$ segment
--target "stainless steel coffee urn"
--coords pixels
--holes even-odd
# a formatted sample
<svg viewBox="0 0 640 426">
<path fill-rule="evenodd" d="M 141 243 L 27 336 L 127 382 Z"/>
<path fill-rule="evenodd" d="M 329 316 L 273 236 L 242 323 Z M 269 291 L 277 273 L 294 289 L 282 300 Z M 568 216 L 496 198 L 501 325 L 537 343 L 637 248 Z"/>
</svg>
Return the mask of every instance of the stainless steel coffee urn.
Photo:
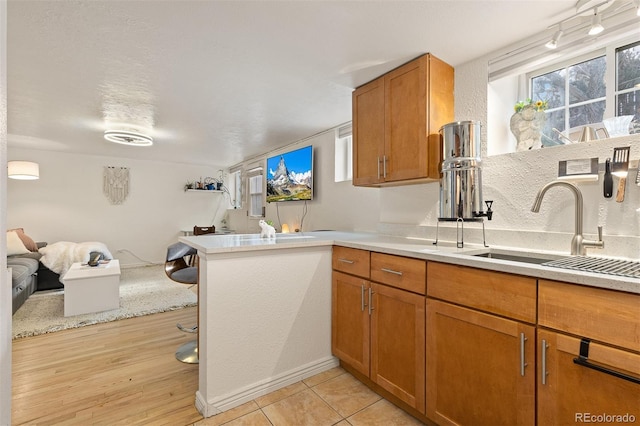
<svg viewBox="0 0 640 426">
<path fill-rule="evenodd" d="M 442 141 L 442 176 L 440 184 L 440 221 L 478 221 L 485 217 L 491 220 L 491 201 L 487 201 L 487 212 L 483 211 L 482 181 L 481 138 L 481 123 L 477 121 L 462 121 L 445 124 L 440 130 Z"/>
</svg>

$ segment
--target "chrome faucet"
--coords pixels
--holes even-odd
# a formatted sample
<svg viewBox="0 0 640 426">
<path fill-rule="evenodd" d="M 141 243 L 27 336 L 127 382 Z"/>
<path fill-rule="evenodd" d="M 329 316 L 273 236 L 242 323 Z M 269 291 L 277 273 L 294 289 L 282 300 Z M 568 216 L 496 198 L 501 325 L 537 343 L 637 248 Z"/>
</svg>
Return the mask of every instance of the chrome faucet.
<svg viewBox="0 0 640 426">
<path fill-rule="evenodd" d="M 604 248 L 604 243 L 602 239 L 602 226 L 598 226 L 598 241 L 584 239 L 582 234 L 583 228 L 583 198 L 581 192 L 577 186 L 569 182 L 563 181 L 552 181 L 541 188 L 538 193 L 532 206 L 531 211 L 535 213 L 539 212 L 543 198 L 548 189 L 555 186 L 562 186 L 568 188 L 574 194 L 575 200 L 575 231 L 571 243 L 571 255 L 586 255 L 586 247 L 600 248 Z"/>
</svg>

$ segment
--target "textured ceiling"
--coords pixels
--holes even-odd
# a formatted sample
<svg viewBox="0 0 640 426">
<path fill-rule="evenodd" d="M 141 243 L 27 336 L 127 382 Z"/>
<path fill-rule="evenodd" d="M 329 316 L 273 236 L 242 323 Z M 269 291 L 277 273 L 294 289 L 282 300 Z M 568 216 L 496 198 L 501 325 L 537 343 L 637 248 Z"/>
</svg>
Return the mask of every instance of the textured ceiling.
<svg viewBox="0 0 640 426">
<path fill-rule="evenodd" d="M 40 1 L 8 0 L 7 50 L 9 155 L 13 147 L 21 147 L 123 157 L 227 166 L 351 120 L 351 93 L 354 88 L 423 53 L 430 52 L 456 66 L 543 31 L 573 9 L 575 0 L 371 1 L 111 1 L 62 0 Z M 102 139 L 104 130 L 125 128 L 147 131 L 156 140 L 151 148 L 133 147 L 112 144 Z"/>
</svg>

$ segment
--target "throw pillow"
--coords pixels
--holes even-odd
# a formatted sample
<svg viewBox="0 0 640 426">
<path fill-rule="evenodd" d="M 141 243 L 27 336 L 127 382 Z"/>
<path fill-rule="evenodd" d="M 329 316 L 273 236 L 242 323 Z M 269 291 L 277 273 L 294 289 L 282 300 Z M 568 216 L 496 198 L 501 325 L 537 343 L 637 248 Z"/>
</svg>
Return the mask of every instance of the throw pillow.
<svg viewBox="0 0 640 426">
<path fill-rule="evenodd" d="M 32 252 L 36 252 L 38 251 L 38 247 L 35 241 L 27 235 L 24 232 L 23 228 L 13 228 L 15 229 L 10 229 L 7 231 L 15 231 L 22 242 L 27 249 Z"/>
<path fill-rule="evenodd" d="M 19 237 L 16 231 L 7 231 L 7 256 L 25 254 L 30 253 L 28 249 L 25 246 L 22 241 Z"/>
</svg>

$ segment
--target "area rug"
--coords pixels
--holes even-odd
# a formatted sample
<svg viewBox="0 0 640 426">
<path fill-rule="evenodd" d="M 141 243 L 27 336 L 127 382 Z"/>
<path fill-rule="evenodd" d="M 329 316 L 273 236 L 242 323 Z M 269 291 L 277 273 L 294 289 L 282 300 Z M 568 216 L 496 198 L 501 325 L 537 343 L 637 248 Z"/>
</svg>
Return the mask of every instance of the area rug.
<svg viewBox="0 0 640 426">
<path fill-rule="evenodd" d="M 177 283 L 167 278 L 162 265 L 144 267 L 121 269 L 120 292 L 120 308 L 101 312 L 64 317 L 64 295 L 63 290 L 43 293 L 37 292 L 32 295 L 28 299 L 13 316 L 13 339 L 38 335 L 73 328 L 178 309 L 197 305 L 196 291 L 187 285 Z"/>
</svg>

